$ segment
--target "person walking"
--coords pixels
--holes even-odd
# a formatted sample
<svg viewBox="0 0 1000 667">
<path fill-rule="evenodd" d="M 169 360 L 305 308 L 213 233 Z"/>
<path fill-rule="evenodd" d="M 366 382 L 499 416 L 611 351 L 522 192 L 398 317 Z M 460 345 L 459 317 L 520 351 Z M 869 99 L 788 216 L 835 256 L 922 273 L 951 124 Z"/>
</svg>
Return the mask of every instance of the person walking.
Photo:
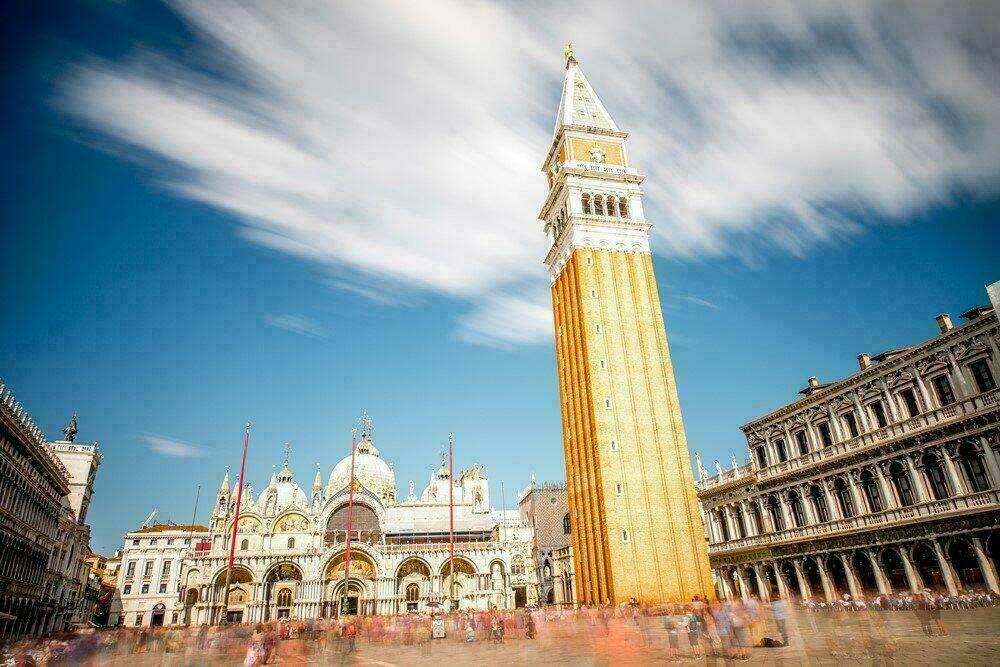
<svg viewBox="0 0 1000 667">
<path fill-rule="evenodd" d="M 787 646 L 789 642 L 786 624 L 787 622 L 787 613 L 786 602 L 780 598 L 776 598 L 771 604 L 772 612 L 776 626 L 781 637 L 783 645 Z"/>
</svg>

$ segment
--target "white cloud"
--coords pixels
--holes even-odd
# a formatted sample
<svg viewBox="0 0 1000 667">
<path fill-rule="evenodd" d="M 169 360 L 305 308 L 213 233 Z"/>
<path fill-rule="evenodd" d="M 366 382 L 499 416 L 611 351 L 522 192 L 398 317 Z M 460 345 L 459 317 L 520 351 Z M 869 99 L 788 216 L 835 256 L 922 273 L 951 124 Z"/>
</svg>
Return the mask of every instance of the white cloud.
<svg viewBox="0 0 1000 667">
<path fill-rule="evenodd" d="M 704 299 L 690 295 L 682 294 L 677 294 L 676 298 L 683 301 L 713 310 L 719 310 L 720 307 L 714 303 Z"/>
<path fill-rule="evenodd" d="M 207 455 L 207 452 L 200 446 L 163 436 L 151 434 L 146 434 L 144 438 L 149 449 L 165 456 L 176 458 L 201 458 Z"/>
<path fill-rule="evenodd" d="M 516 345 L 552 342 L 554 328 L 551 299 L 547 294 L 540 292 L 532 295 L 525 295 L 501 293 L 488 296 L 470 313 L 461 319 L 458 334 L 459 339 L 467 342 L 499 348 L 509 348 Z"/>
<path fill-rule="evenodd" d="M 898 221 L 955 198 L 996 194 L 1000 174 L 1000 88 L 996 77 L 1000 31 L 989 4 L 901 4 L 824 2 L 629 4 L 629 11 L 598 2 L 561 6 L 493 5 L 479 2 L 341 3 L 288 7 L 266 2 L 178 2 L 176 8 L 199 42 L 180 60 L 141 50 L 121 62 L 92 61 L 70 71 L 64 81 L 62 107 L 85 126 L 150 163 L 177 194 L 228 212 L 242 222 L 245 239 L 329 267 L 333 283 L 392 302 L 394 292 L 427 292 L 467 301 L 473 309 L 459 324 L 462 340 L 526 343 L 548 339 L 537 325 L 497 318 L 533 313 L 531 293 L 546 282 L 540 262 L 544 240 L 536 215 L 546 192 L 539 166 L 548 146 L 559 90 L 561 43 L 572 35 L 584 69 L 618 123 L 631 132 L 630 157 L 645 174 L 646 210 L 658 252 L 691 259 L 732 254 L 749 260 L 775 251 L 804 255 L 818 243 L 836 243 L 884 220 Z M 481 329 L 496 324 L 508 333 L 493 335 Z"/>
<path fill-rule="evenodd" d="M 270 314 L 265 317 L 265 321 L 272 326 L 297 334 L 317 338 L 322 338 L 326 337 L 327 333 L 324 327 L 313 319 L 302 315 L 286 314 Z"/>
</svg>

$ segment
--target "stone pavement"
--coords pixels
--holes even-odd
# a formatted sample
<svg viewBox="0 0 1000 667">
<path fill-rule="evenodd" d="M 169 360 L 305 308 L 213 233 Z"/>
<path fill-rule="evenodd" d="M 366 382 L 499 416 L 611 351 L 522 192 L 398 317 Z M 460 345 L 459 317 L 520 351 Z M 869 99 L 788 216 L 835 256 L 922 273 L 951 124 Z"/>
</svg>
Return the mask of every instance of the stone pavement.
<svg viewBox="0 0 1000 667">
<path fill-rule="evenodd" d="M 876 636 L 887 638 L 884 664 L 927 665 L 1000 665 L 1000 608 L 942 612 L 943 624 L 950 635 L 929 637 L 922 633 L 920 624 L 912 612 L 882 612 L 875 615 L 874 628 L 865 623 L 863 614 L 794 611 L 789 618 L 790 647 L 784 648 L 751 648 L 749 663 L 761 665 L 815 665 L 874 664 L 865 637 Z M 512 636 L 501 646 L 483 640 L 468 644 L 453 636 L 419 645 L 373 644 L 359 639 L 355 654 L 347 656 L 334 652 L 321 655 L 316 646 L 299 640 L 280 642 L 277 657 L 269 664 L 290 665 L 330 664 L 335 665 L 378 665 L 384 667 L 487 665 L 506 667 L 524 665 L 607 665 L 622 666 L 660 664 L 671 661 L 665 634 L 654 620 L 648 646 L 641 646 L 635 634 L 622 625 L 613 626 L 609 637 L 595 638 L 544 635 L 535 640 Z M 242 654 L 227 659 L 153 655 L 120 656 L 111 664 L 132 665 L 242 665 Z M 710 657 L 695 661 L 684 655 L 678 660 L 698 664 L 726 664 L 722 659 Z M 779 636 L 772 622 L 767 624 L 762 633 L 775 639 Z M 688 650 L 687 637 L 680 637 L 682 650 Z"/>
</svg>

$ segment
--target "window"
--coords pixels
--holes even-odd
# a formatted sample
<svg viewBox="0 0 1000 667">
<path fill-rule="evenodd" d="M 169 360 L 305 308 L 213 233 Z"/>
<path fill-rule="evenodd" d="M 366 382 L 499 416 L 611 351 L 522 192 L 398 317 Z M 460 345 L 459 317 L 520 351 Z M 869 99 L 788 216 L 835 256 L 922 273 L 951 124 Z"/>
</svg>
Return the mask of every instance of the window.
<svg viewBox="0 0 1000 667">
<path fill-rule="evenodd" d="M 601 361 L 600 359 L 600 367 L 602 370 L 606 370 L 606 360 L 602 359 Z"/>
<path fill-rule="evenodd" d="M 869 409 L 874 417 L 879 428 L 883 428 L 887 426 L 887 420 L 884 406 L 880 400 L 877 400 L 869 404 Z"/>
<path fill-rule="evenodd" d="M 240 544 L 240 551 L 244 551 L 248 549 L 249 544 L 247 539 L 243 539 Z"/>
<path fill-rule="evenodd" d="M 905 389 L 899 393 L 899 396 L 906 408 L 907 409 L 908 417 L 916 417 L 920 412 L 914 393 L 911 389 Z"/>
<path fill-rule="evenodd" d="M 717 519 L 723 542 L 727 542 L 731 539 L 730 537 L 728 523 L 723 509 L 719 509 L 717 512 Z"/>
<path fill-rule="evenodd" d="M 813 505 L 816 517 L 819 523 L 827 523 L 830 519 L 829 509 L 827 505 L 824 492 L 817 484 L 810 488 L 810 495 Z"/>
<path fill-rule="evenodd" d="M 985 491 L 990 488 L 990 483 L 984 465 L 982 456 L 971 443 L 966 442 L 961 445 L 958 452 L 958 458 L 960 466 L 970 487 L 971 491 L 976 493 Z"/>
<path fill-rule="evenodd" d="M 949 380 L 946 375 L 941 375 L 932 379 L 932 381 L 938 401 L 941 406 L 946 406 L 955 403 L 955 397 Z"/>
<path fill-rule="evenodd" d="M 737 505 L 734 509 L 734 514 L 736 526 L 739 538 L 745 538 L 747 535 L 746 526 L 743 513 L 741 507 Z"/>
<path fill-rule="evenodd" d="M 126 577 L 130 578 L 134 577 L 137 563 L 136 561 L 130 561 L 127 566 L 127 570 Z"/>
<path fill-rule="evenodd" d="M 622 539 L 623 543 L 630 543 L 630 537 L 629 533 L 627 529 L 623 529 L 622 532 Z"/>
<path fill-rule="evenodd" d="M 590 291 L 590 295 L 592 298 L 596 298 L 597 294 L 595 289 L 591 289 Z"/>
<path fill-rule="evenodd" d="M 415 583 L 409 583 L 406 588 L 406 600 L 409 602 L 415 602 L 419 600 L 419 585 Z"/>
<path fill-rule="evenodd" d="M 896 460 L 889 468 L 890 477 L 898 495 L 901 505 L 908 506 L 915 504 L 915 497 L 910 477 L 903 464 Z"/>
<path fill-rule="evenodd" d="M 615 452 L 618 451 L 618 447 L 616 442 L 617 441 L 613 440 L 610 443 L 610 447 L 611 451 Z"/>
<path fill-rule="evenodd" d="M 147 561 L 144 565 L 144 575 L 143 573 L 144 578 L 148 578 L 152 576 L 154 563 L 153 561 Z"/>
<path fill-rule="evenodd" d="M 795 439 L 798 447 L 799 455 L 804 455 L 808 454 L 809 450 L 805 432 L 804 430 L 800 430 L 794 434 Z"/>
<path fill-rule="evenodd" d="M 604 215 L 604 203 L 602 195 L 596 195 L 594 198 L 594 213 L 598 215 Z"/>
<path fill-rule="evenodd" d="M 752 502 L 750 506 L 751 508 L 750 512 L 751 518 L 756 534 L 760 534 L 764 532 L 762 517 L 760 512 L 760 508 L 756 502 Z"/>
<path fill-rule="evenodd" d="M 511 574 L 515 576 L 519 576 L 524 574 L 525 570 L 525 566 L 523 557 L 519 555 L 515 555 L 512 559 L 511 564 Z"/>
<path fill-rule="evenodd" d="M 277 599 L 277 606 L 282 607 L 290 607 L 292 603 L 292 595 L 289 589 L 286 588 L 281 590 L 278 594 Z"/>
<path fill-rule="evenodd" d="M 980 360 L 973 363 L 969 366 L 978 390 L 981 393 L 990 391 L 996 388 L 996 384 L 989 366 L 985 360 Z"/>
<path fill-rule="evenodd" d="M 138 539 L 134 539 L 133 541 L 132 539 L 132 545 L 135 546 L 139 546 L 140 542 Z"/>
<path fill-rule="evenodd" d="M 168 538 L 167 541 L 167 545 L 172 545 L 174 541 L 173 538 Z"/>
<path fill-rule="evenodd" d="M 756 459 L 757 459 L 758 468 L 762 469 L 767 467 L 767 461 L 766 450 L 764 445 L 759 445 L 755 450 Z"/>
<path fill-rule="evenodd" d="M 766 502 L 766 506 L 776 531 L 781 531 L 785 529 L 783 515 L 779 506 L 779 502 L 775 496 L 770 496 Z"/>
<path fill-rule="evenodd" d="M 166 578 L 170 576 L 172 562 L 168 560 L 163 562 L 161 573 L 161 578 Z"/>
<path fill-rule="evenodd" d="M 779 462 L 787 461 L 788 457 L 785 444 L 784 439 L 780 438 L 774 441 L 775 447 L 778 456 Z"/>
<path fill-rule="evenodd" d="M 627 201 L 627 197 L 622 197 L 619 201 L 619 209 L 620 217 L 625 218 L 629 218 L 629 210 Z"/>
<path fill-rule="evenodd" d="M 611 402 L 610 398 L 606 398 L 605 401 L 605 407 L 609 409 L 611 408 Z"/>
<path fill-rule="evenodd" d="M 287 548 L 290 549 L 294 549 L 295 545 L 295 539 L 291 537 L 287 539 Z"/>
<path fill-rule="evenodd" d="M 176 625 L 178 621 L 178 612 L 173 612 L 171 618 L 171 623 L 172 625 Z"/>
<path fill-rule="evenodd" d="M 144 582 L 141 586 L 141 594 L 148 594 L 149 590 L 149 584 Z"/>
<path fill-rule="evenodd" d="M 566 513 L 563 519 L 563 528 L 564 534 L 568 535 L 571 534 L 570 514 Z"/>
<path fill-rule="evenodd" d="M 126 584 L 123 588 L 123 595 L 127 595 L 131 594 L 132 586 L 131 584 Z"/>
<path fill-rule="evenodd" d="M 830 431 L 830 427 L 827 422 L 823 422 L 817 425 L 817 430 L 820 436 L 822 447 L 825 448 L 832 446 L 832 439 Z"/>
<path fill-rule="evenodd" d="M 582 199 L 582 208 L 584 214 L 592 214 L 592 209 L 591 198 L 590 194 L 584 193 Z"/>
<path fill-rule="evenodd" d="M 136 614 L 135 626 L 141 626 L 143 623 L 144 615 L 142 614 Z"/>
<path fill-rule="evenodd" d="M 845 518 L 852 518 L 855 514 L 855 509 L 852 495 L 848 484 L 841 477 L 834 482 L 834 494 L 840 509 L 841 515 Z"/>
<path fill-rule="evenodd" d="M 859 434 L 857 422 L 854 412 L 853 411 L 845 414 L 843 417 L 844 422 L 847 427 L 850 437 L 853 438 L 857 437 Z"/>
<path fill-rule="evenodd" d="M 797 493 L 791 492 L 788 497 L 793 521 L 794 521 L 796 527 L 801 527 L 805 525 L 805 517 L 801 501 Z"/>
<path fill-rule="evenodd" d="M 162 582 L 159 586 L 159 593 L 162 594 L 166 593 L 167 589 L 167 584 Z"/>
<path fill-rule="evenodd" d="M 597 323 L 595 326 L 596 333 L 601 333 L 602 331 L 601 324 Z"/>
<path fill-rule="evenodd" d="M 191 541 L 190 538 L 188 538 L 184 540 L 184 544 L 186 545 L 190 545 Z"/>
<path fill-rule="evenodd" d="M 933 495 L 936 500 L 945 499 L 951 495 L 949 489 L 942 463 L 937 457 L 930 453 L 928 453 L 923 456 L 922 463 Z"/>
<path fill-rule="evenodd" d="M 872 512 L 881 512 L 884 508 L 878 481 L 875 475 L 869 471 L 864 471 L 860 477 L 862 488 L 869 506 Z"/>
<path fill-rule="evenodd" d="M 624 492 L 623 485 L 619 482 L 620 483 L 616 483 L 615 487 L 616 493 L 619 496 L 623 496 Z"/>
</svg>

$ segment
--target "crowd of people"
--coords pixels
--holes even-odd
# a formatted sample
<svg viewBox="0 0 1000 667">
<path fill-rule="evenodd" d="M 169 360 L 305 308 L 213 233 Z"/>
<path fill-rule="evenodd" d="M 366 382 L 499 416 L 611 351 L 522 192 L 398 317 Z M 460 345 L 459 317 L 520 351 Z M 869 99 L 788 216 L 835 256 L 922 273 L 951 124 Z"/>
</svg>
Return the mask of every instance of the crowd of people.
<svg viewBox="0 0 1000 667">
<path fill-rule="evenodd" d="M 646 606 L 630 603 L 614 606 L 548 607 L 511 611 L 501 610 L 297 620 L 286 619 L 256 624 L 204 625 L 196 627 L 124 628 L 79 631 L 37 640 L 28 638 L 2 647 L 2 666 L 61 664 L 99 664 L 112 661 L 131 662 L 133 657 L 147 655 L 145 662 L 183 665 L 242 664 L 246 667 L 311 660 L 348 663 L 361 643 L 375 647 L 390 645 L 410 646 L 420 655 L 430 656 L 435 640 L 502 645 L 508 640 L 553 642 L 610 658 L 652 649 L 668 660 L 720 659 L 726 662 L 749 660 L 751 647 L 785 648 L 791 643 L 788 602 L 780 599 L 764 603 L 756 599 L 710 602 L 696 598 L 687 603 Z M 877 596 L 870 599 L 845 595 L 833 602 L 804 600 L 798 630 L 802 637 L 811 637 L 809 650 L 818 649 L 831 656 L 889 662 L 897 645 L 882 611 L 912 611 L 916 616 L 925 635 L 947 635 L 940 612 L 997 605 L 999 596 L 971 591 L 956 596 L 925 591 Z"/>
</svg>

